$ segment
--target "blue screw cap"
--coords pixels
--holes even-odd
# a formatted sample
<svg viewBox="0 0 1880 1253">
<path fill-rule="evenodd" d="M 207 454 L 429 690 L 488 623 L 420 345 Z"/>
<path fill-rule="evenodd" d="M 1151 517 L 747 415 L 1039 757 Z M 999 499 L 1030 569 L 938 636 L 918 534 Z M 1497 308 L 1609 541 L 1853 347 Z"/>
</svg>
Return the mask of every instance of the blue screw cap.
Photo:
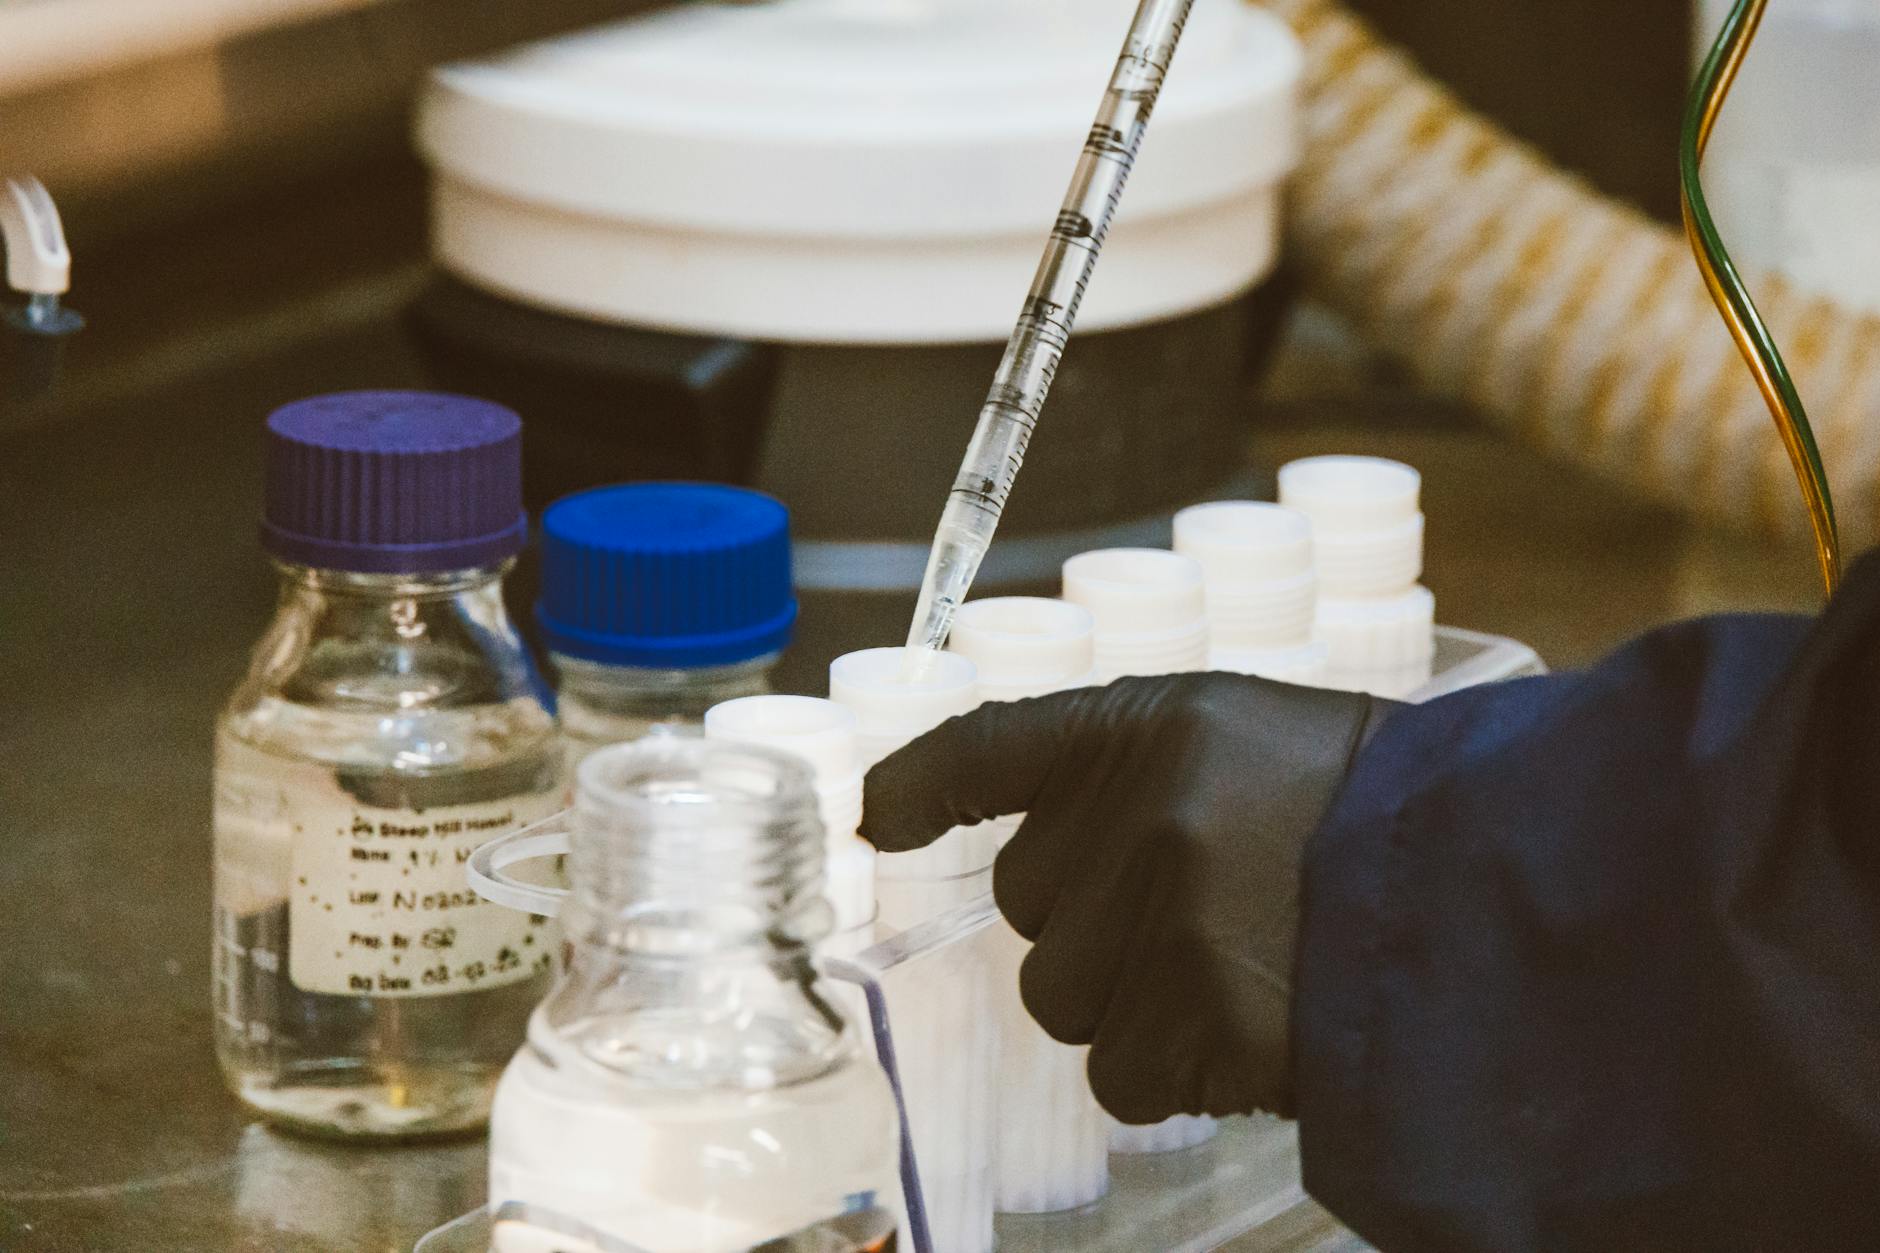
<svg viewBox="0 0 1880 1253">
<path fill-rule="evenodd" d="M 779 501 L 758 492 L 720 485 L 687 483 L 634 483 L 598 489 L 565 497 L 542 514 L 542 594 L 536 610 L 548 647 L 558 653 L 604 664 L 667 669 L 692 669 L 743 662 L 781 651 L 790 642 L 798 611 L 792 584 L 788 510 Z"/>
</svg>

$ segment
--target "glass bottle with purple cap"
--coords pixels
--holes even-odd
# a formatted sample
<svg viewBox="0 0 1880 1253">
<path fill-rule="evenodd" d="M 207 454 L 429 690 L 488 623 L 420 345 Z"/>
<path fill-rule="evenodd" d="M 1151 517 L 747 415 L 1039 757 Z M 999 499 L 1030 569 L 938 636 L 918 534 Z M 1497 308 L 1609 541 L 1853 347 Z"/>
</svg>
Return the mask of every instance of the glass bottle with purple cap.
<svg viewBox="0 0 1880 1253">
<path fill-rule="evenodd" d="M 520 487 L 520 420 L 504 407 L 464 398 L 412 392 L 366 392 L 317 397 L 288 405 L 269 417 L 263 543 L 280 572 L 278 607 L 217 727 L 214 807 L 216 1038 L 228 1087 L 249 1107 L 280 1126 L 338 1137 L 410 1138 L 474 1129 L 485 1122 L 494 1085 L 546 989 L 556 941 L 542 921 L 483 903 L 467 888 L 463 863 L 481 842 L 554 812 L 562 795 L 560 750 L 538 677 L 504 608 L 500 581 L 527 536 Z"/>
</svg>

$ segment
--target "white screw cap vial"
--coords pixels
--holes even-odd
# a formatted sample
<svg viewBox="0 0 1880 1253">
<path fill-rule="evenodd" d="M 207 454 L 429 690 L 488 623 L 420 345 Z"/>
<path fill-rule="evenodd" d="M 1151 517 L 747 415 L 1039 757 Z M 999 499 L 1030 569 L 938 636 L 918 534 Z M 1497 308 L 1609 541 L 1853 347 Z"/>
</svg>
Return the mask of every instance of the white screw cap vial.
<svg viewBox="0 0 1880 1253">
<path fill-rule="evenodd" d="M 1318 582 L 1315 571 L 1312 524 L 1303 513 L 1265 502 L 1225 501 L 1190 507 L 1174 518 L 1175 551 L 1198 561 L 1204 572 L 1204 591 L 1214 652 L 1293 650 L 1309 643 Z"/>
<path fill-rule="evenodd" d="M 830 667 L 830 699 L 855 712 L 864 769 L 949 718 L 971 711 L 979 702 L 976 668 L 969 659 L 946 651 L 911 659 L 908 648 L 889 647 L 857 651 L 837 658 Z"/>
<path fill-rule="evenodd" d="M 1281 503 L 1307 514 L 1313 523 L 1320 593 L 1330 600 L 1397 596 L 1415 585 L 1423 570 L 1424 518 L 1419 510 L 1420 474 L 1403 463 L 1370 457 L 1328 456 L 1298 460 L 1281 468 L 1279 475 Z"/>
<path fill-rule="evenodd" d="M 1209 638 L 1202 568 L 1192 559 L 1169 551 L 1145 549 L 1108 549 L 1072 557 L 1063 567 L 1064 599 L 1089 610 L 1095 622 L 1094 649 L 1098 679 L 1105 682 L 1127 675 L 1152 675 L 1198 670 L 1206 665 Z"/>
<path fill-rule="evenodd" d="M 1006 1213 L 1054 1212 L 1093 1204 L 1108 1192 L 1108 1124 L 1085 1079 L 1087 1050 L 1063 1045 L 1049 1038 L 1024 1009 L 1018 993 L 1020 966 L 1031 945 L 1003 925 L 996 930 L 992 1006 L 999 1035 L 996 1207 Z M 1004 597 L 967 602 L 956 614 L 950 647 L 973 660 L 979 670 L 981 695 L 988 700 L 1016 700 L 1094 684 L 1094 618 L 1080 606 L 1048 598 Z M 1022 817 L 1012 816 L 991 823 L 1002 846 L 1016 830 Z"/>
<path fill-rule="evenodd" d="M 707 739 L 774 747 L 796 755 L 810 764 L 819 796 L 853 791 L 859 800 L 863 772 L 860 758 L 858 720 L 853 710 L 829 700 L 803 696 L 763 695 L 735 699 L 715 705 L 704 716 L 704 732 Z M 845 830 L 825 813 L 832 826 L 831 837 L 854 832 L 853 825 Z"/>
<path fill-rule="evenodd" d="M 1094 619 L 1088 610 L 1062 600 L 1032 597 L 1003 597 L 970 601 L 957 610 L 949 648 L 972 661 L 978 670 L 980 698 L 990 701 L 1011 701 L 1095 683 Z"/>
</svg>

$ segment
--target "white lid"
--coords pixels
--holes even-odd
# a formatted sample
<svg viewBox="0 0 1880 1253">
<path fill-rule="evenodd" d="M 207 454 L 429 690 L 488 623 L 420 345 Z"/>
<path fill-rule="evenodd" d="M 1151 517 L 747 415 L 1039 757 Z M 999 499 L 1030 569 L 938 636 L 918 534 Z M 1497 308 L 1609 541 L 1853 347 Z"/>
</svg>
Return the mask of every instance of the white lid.
<svg viewBox="0 0 1880 1253">
<path fill-rule="evenodd" d="M 775 0 L 762 4 L 689 4 L 435 71 L 417 117 L 417 143 L 437 175 L 434 246 L 440 262 L 469 280 L 548 307 L 616 321 L 764 338 L 901 342 L 1003 340 L 1128 27 L 1136 0 Z M 1297 158 L 1295 94 L 1303 60 L 1296 39 L 1279 19 L 1237 0 L 1198 0 L 1082 318 L 1085 328 L 1130 324 L 1211 305 L 1263 277 L 1274 258 L 1276 189 Z M 812 284 L 778 260 L 798 248 L 824 278 Z M 933 269 L 927 258 L 972 244 Z"/>
<path fill-rule="evenodd" d="M 857 746 L 857 719 L 853 711 L 830 700 L 792 695 L 760 695 L 723 702 L 706 711 L 703 730 L 707 739 L 773 747 L 796 754 L 811 764 L 818 792 L 839 789 L 860 775 L 860 759 Z"/>
<path fill-rule="evenodd" d="M 854 712 L 861 737 L 869 740 L 907 742 L 953 716 L 968 712 L 978 704 L 976 669 L 970 659 L 945 651 L 911 659 L 905 646 L 856 651 L 837 658 L 830 666 L 830 698 Z"/>
<path fill-rule="evenodd" d="M 982 697 L 1010 699 L 1013 692 L 1036 694 L 1068 686 L 1082 685 L 1094 672 L 1094 619 L 1088 610 L 1062 600 L 1036 597 L 997 597 L 966 602 L 956 613 L 948 647 L 976 664 Z"/>
<path fill-rule="evenodd" d="M 1201 566 L 1191 558 L 1160 549 L 1117 548 L 1084 553 L 1069 559 L 1063 566 L 1064 599 L 1091 611 L 1099 637 L 1181 632 L 1206 619 Z"/>
<path fill-rule="evenodd" d="M 1278 476 L 1280 503 L 1309 515 L 1322 545 L 1330 533 L 1379 530 L 1404 525 L 1419 515 L 1420 474 L 1407 464 L 1380 458 L 1353 456 L 1322 456 L 1293 461 L 1280 468 Z"/>
<path fill-rule="evenodd" d="M 1313 567 L 1312 521 L 1303 513 L 1272 503 L 1248 501 L 1220 501 L 1195 506 L 1179 511 L 1174 518 L 1174 550 L 1199 562 L 1209 584 L 1263 583 L 1309 575 Z"/>
</svg>

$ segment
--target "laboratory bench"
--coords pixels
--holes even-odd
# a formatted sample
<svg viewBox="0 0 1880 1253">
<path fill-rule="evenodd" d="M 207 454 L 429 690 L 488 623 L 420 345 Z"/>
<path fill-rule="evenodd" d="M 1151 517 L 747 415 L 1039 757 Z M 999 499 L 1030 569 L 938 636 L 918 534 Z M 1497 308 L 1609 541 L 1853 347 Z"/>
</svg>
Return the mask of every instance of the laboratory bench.
<svg viewBox="0 0 1880 1253">
<path fill-rule="evenodd" d="M 300 304 L 255 309 L 228 302 L 173 334 L 133 343 L 107 302 L 92 309 L 102 347 L 123 336 L 114 367 L 71 377 L 66 404 L 0 430 L 0 798 L 6 837 L 0 908 L 0 1249 L 40 1251 L 408 1250 L 426 1231 L 481 1204 L 485 1155 L 479 1141 L 362 1149 L 287 1138 L 252 1121 L 222 1089 L 211 1045 L 209 773 L 212 723 L 273 606 L 273 575 L 257 548 L 262 414 L 289 398 L 348 387 L 422 385 L 423 371 L 400 331 L 397 310 L 423 280 L 422 266 L 388 243 L 370 273 L 307 284 Z M 1296 384 L 1319 373 L 1308 364 L 1268 398 L 1247 400 L 1250 464 L 1270 467 L 1302 453 L 1337 451 L 1398 456 L 1424 471 L 1429 575 L 1442 622 L 1528 641 L 1555 667 L 1577 664 L 1658 621 L 1719 608 L 1806 608 L 1816 601 L 1812 563 L 1800 546 L 1713 537 L 1383 377 L 1314 390 Z M 1345 1238 L 1322 1212 L 1303 1204 L 1231 1249 L 1336 1248 Z M 1132 1163 L 1120 1173 L 1121 1195 L 1150 1206 L 1171 1163 Z M 1198 1152 L 1207 1168 L 1232 1169 L 1233 1137 Z M 306 278 L 321 258 L 280 256 L 272 264 Z"/>
</svg>

